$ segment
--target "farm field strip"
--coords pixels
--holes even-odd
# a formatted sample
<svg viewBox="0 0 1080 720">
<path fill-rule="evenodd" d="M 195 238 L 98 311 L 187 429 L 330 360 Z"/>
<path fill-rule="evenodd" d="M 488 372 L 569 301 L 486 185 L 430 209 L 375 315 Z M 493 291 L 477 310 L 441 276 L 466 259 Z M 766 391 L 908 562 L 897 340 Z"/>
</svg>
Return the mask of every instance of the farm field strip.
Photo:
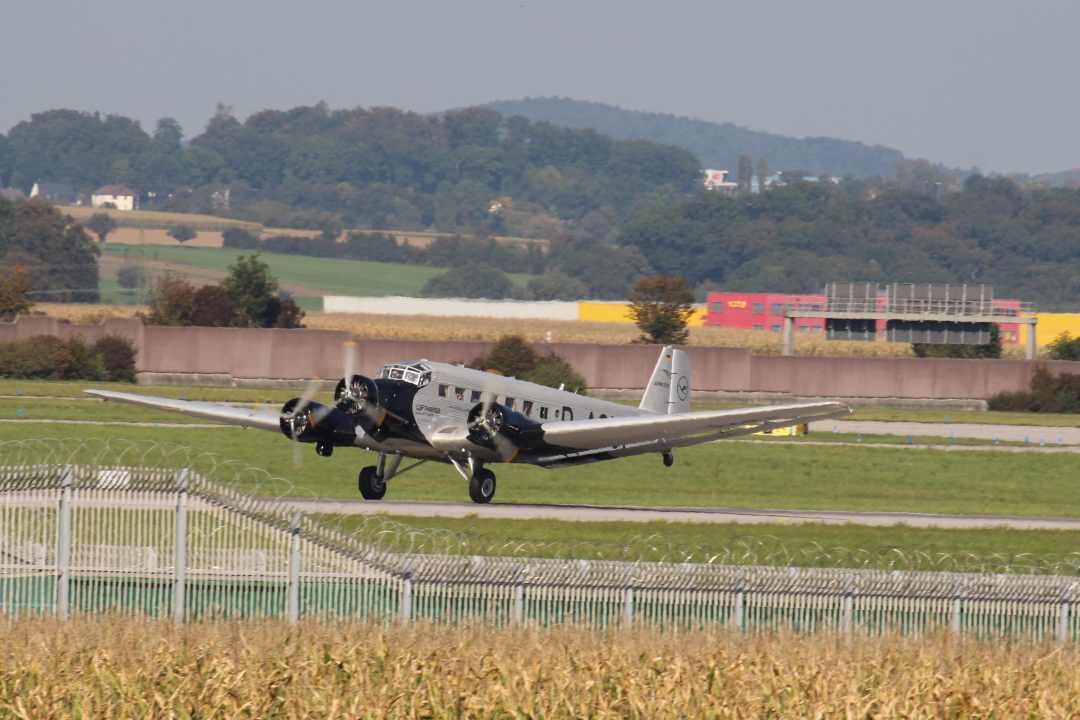
<svg viewBox="0 0 1080 720">
<path fill-rule="evenodd" d="M 275 622 L 200 624 L 183 627 L 137 619 L 92 619 L 61 622 L 54 619 L 25 619 L 0 625 L 6 661 L 0 669 L 0 706 L 21 717 L 516 717 L 572 718 L 591 717 L 678 718 L 701 717 L 1073 717 L 1080 713 L 1080 652 L 1073 646 L 1051 648 L 1043 644 L 959 641 L 943 633 L 924 638 L 807 636 L 785 634 L 745 635 L 727 629 L 663 632 L 634 628 L 615 633 L 585 631 L 570 627 L 505 629 L 341 623 L 305 623 L 298 628 Z"/>
</svg>

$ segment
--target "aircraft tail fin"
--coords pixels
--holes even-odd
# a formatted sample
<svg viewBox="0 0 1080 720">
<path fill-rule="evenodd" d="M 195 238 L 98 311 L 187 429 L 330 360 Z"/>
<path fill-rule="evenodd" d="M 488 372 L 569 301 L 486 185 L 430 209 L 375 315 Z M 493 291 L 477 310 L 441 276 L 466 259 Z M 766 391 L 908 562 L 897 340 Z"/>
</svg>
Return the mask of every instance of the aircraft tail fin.
<svg viewBox="0 0 1080 720">
<path fill-rule="evenodd" d="M 688 356 L 685 351 L 671 346 L 664 346 L 662 350 L 639 405 L 640 409 L 660 414 L 672 414 L 689 411 L 690 369 Z"/>
</svg>

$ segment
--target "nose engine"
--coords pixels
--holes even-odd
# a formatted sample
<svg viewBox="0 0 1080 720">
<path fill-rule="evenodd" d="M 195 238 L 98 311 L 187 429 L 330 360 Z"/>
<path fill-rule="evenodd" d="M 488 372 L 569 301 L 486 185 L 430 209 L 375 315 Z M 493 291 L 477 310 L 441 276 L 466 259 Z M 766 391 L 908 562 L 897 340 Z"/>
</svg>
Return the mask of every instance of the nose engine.
<svg viewBox="0 0 1080 720">
<path fill-rule="evenodd" d="M 345 377 L 338 381 L 334 393 L 335 407 L 350 417 L 366 432 L 370 434 L 382 425 L 386 418 L 387 413 L 380 403 L 378 387 L 372 379 L 359 375 L 352 375 L 346 383 Z"/>
</svg>

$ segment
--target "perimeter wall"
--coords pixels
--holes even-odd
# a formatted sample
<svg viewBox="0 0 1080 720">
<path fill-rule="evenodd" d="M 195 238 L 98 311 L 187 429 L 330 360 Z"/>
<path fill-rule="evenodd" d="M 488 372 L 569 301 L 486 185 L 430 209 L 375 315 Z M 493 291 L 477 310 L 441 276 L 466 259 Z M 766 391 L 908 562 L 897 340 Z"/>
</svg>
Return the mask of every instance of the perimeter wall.
<svg viewBox="0 0 1080 720">
<path fill-rule="evenodd" d="M 1034 369 L 1041 364 L 1056 373 L 1080 374 L 1080 362 L 1051 361 L 1036 363 L 1020 360 L 976 360 L 821 357 L 756 357 L 746 349 L 690 347 L 694 390 L 704 391 L 752 392 L 809 397 L 932 399 L 985 399 L 998 392 L 1027 389 Z M 184 381 L 230 382 L 337 378 L 342 371 L 344 344 L 352 336 L 343 331 L 145 326 L 137 319 L 110 319 L 94 325 L 75 325 L 47 317 L 30 316 L 0 325 L 0 342 L 39 335 L 80 336 L 91 342 L 104 335 L 120 335 L 132 341 L 138 350 L 137 369 L 143 382 L 156 382 L 180 375 Z M 651 374 L 659 352 L 657 346 L 552 343 L 536 349 L 561 355 L 584 375 L 590 389 L 640 389 Z M 357 341 L 357 372 L 371 374 L 388 361 L 422 358 L 453 363 L 467 362 L 487 352 L 491 343 L 375 340 Z"/>
</svg>

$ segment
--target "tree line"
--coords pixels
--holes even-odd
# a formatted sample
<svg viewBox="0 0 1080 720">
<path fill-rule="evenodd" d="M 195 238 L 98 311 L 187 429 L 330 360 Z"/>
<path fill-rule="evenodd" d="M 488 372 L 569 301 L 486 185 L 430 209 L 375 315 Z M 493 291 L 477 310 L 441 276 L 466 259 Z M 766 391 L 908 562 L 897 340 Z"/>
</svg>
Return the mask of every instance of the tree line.
<svg viewBox="0 0 1080 720">
<path fill-rule="evenodd" d="M 689 151 L 648 142 L 615 140 L 590 130 L 571 130 L 477 108 L 427 116 L 390 108 L 333 110 L 323 105 L 259 112 L 242 121 L 221 105 L 201 133 L 186 143 L 178 121 L 164 117 L 150 134 L 129 118 L 68 110 L 38 112 L 0 138 L 0 184 L 27 190 L 38 180 L 64 181 L 85 192 L 105 183 L 125 183 L 145 195 L 144 208 L 225 214 L 274 226 L 339 230 L 344 227 L 427 229 L 550 237 L 564 231 L 609 239 L 617 218 L 636 206 L 691 193 L 698 185 L 700 164 Z"/>
<path fill-rule="evenodd" d="M 642 211 L 621 230 L 619 246 L 637 248 L 656 272 L 684 277 L 701 290 L 711 287 L 752 291 L 820 292 L 827 282 L 841 280 L 892 282 L 983 283 L 994 285 L 996 295 L 1037 302 L 1042 309 L 1075 307 L 1080 301 L 1080 192 L 1074 190 L 1022 188 L 1008 179 L 972 175 L 954 192 L 943 193 L 854 180 L 839 184 L 795 182 L 763 194 L 728 197 L 711 194 Z"/>
</svg>

